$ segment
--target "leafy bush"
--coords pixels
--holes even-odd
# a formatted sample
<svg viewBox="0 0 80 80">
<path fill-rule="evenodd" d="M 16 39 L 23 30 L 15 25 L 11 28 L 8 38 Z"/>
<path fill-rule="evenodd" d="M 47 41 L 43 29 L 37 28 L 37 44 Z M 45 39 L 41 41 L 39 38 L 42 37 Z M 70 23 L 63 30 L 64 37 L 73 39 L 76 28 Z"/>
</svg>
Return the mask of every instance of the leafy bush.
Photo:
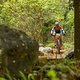
<svg viewBox="0 0 80 80">
<path fill-rule="evenodd" d="M 19 74 L 22 80 L 27 80 L 27 79 L 24 73 L 20 71 L 19 70 Z"/>
</svg>

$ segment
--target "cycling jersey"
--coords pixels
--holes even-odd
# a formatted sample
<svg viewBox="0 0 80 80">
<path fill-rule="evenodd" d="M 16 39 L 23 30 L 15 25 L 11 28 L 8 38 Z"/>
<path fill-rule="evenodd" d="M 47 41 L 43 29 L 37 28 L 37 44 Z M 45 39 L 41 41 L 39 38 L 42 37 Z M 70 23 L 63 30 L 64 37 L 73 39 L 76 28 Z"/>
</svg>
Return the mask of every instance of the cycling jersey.
<svg viewBox="0 0 80 80">
<path fill-rule="evenodd" d="M 62 28 L 63 30 L 62 26 L 58 25 L 59 26 L 54 26 L 53 29 L 54 29 L 56 33 L 61 33 Z"/>
</svg>

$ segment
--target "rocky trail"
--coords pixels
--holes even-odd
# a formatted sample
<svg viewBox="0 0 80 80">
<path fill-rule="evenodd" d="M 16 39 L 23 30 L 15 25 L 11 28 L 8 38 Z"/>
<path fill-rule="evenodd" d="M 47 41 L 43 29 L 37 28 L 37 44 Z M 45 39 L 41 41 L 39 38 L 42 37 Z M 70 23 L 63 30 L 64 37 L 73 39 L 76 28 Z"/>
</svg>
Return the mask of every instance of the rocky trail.
<svg viewBox="0 0 80 80">
<path fill-rule="evenodd" d="M 58 59 L 69 58 L 73 58 L 74 56 L 74 49 L 73 48 L 67 49 L 69 50 L 63 49 L 65 50 L 60 50 L 60 54 L 58 54 L 56 53 L 56 49 L 54 47 L 51 52 L 46 52 L 48 51 L 40 53 L 43 55 L 39 55 L 38 58 L 41 59 Z"/>
</svg>

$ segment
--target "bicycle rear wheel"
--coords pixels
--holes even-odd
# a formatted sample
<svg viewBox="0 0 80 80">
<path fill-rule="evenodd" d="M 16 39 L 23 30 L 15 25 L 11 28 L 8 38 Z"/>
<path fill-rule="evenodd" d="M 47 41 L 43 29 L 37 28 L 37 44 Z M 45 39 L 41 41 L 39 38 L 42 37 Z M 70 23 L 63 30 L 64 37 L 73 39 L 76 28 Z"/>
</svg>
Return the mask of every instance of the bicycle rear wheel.
<svg viewBox="0 0 80 80">
<path fill-rule="evenodd" d="M 57 53 L 60 54 L 60 40 L 57 40 Z"/>
</svg>

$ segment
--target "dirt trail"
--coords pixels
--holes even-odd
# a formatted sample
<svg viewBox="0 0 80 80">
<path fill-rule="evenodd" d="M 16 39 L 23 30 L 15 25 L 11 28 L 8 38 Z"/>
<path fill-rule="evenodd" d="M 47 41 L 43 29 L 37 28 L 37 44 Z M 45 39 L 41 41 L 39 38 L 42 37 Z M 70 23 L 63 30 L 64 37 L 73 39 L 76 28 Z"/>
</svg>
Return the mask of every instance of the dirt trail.
<svg viewBox="0 0 80 80">
<path fill-rule="evenodd" d="M 59 59 L 66 58 L 67 55 L 71 54 L 71 51 L 73 53 L 75 51 L 73 50 L 75 49 L 71 48 L 67 50 L 63 49 L 65 50 L 60 50 L 60 54 L 56 54 L 56 49 L 53 48 L 53 53 L 45 53 L 44 55 L 40 56 L 37 57 L 40 59 Z"/>
</svg>

